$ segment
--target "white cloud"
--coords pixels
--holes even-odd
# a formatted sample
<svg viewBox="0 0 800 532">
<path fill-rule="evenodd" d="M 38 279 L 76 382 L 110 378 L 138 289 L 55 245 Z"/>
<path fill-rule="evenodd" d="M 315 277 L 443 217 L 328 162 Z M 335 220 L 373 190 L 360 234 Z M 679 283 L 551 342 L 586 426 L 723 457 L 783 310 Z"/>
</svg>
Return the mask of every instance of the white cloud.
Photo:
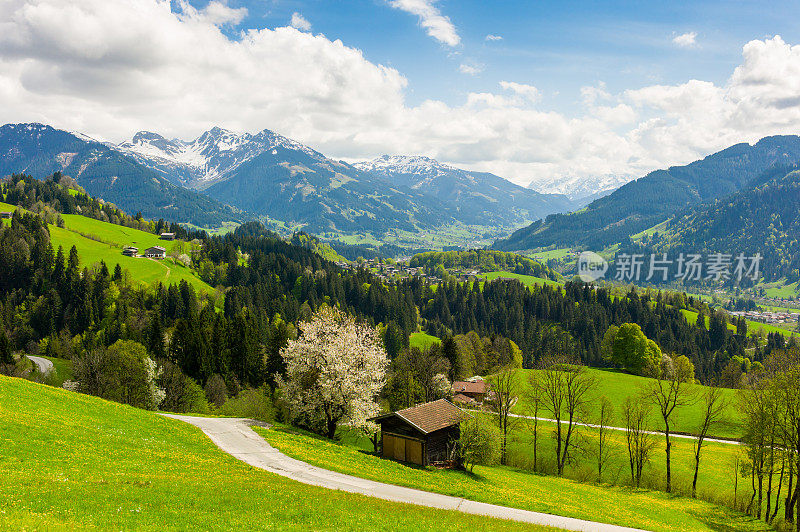
<svg viewBox="0 0 800 532">
<path fill-rule="evenodd" d="M 538 101 L 541 95 L 537 87 L 531 85 L 516 83 L 517 82 L 500 81 L 499 84 L 505 90 L 509 90 L 534 102 Z"/>
<path fill-rule="evenodd" d="M 580 89 L 584 104 L 589 105 L 594 105 L 599 100 L 610 100 L 613 96 L 607 91 L 606 82 L 600 81 L 597 86 L 585 86 Z"/>
<path fill-rule="evenodd" d="M 613 93 L 603 84 L 581 90 L 585 104 L 569 115 L 530 105 L 540 95 L 533 86 L 510 82 L 498 85 L 497 92 L 469 93 L 456 105 L 432 99 L 411 106 L 405 99 L 407 81 L 397 70 L 368 61 L 359 49 L 290 27 L 246 31 L 234 38 L 219 28 L 242 18 L 217 7 L 198 10 L 185 5 L 176 14 L 166 0 L 31 0 L 0 5 L 0 123 L 37 121 L 117 142 L 143 129 L 190 140 L 213 125 L 252 132 L 268 128 L 307 144 L 335 158 L 366 159 L 384 153 L 423 154 L 472 169 L 490 171 L 522 183 L 547 177 L 573 175 L 642 175 L 652 169 L 688 162 L 738 142 L 751 142 L 768 135 L 800 133 L 800 46 L 791 46 L 778 37 L 746 43 L 741 63 L 723 85 L 695 79 L 674 85 L 654 85 Z"/>
<path fill-rule="evenodd" d="M 236 26 L 247 16 L 248 12 L 247 8 L 232 8 L 218 1 L 211 1 L 204 9 L 198 13 L 199 17 L 205 22 L 216 25 L 223 25 L 228 24 Z"/>
<path fill-rule="evenodd" d="M 298 12 L 294 12 L 292 15 L 290 24 L 290 26 L 301 31 L 310 31 L 312 26 L 310 22 L 306 19 Z"/>
<path fill-rule="evenodd" d="M 459 65 L 459 72 L 465 74 L 474 76 L 480 73 L 484 70 L 484 66 L 479 64 L 473 63 L 463 63 Z"/>
<path fill-rule="evenodd" d="M 696 46 L 696 42 L 697 32 L 687 32 L 673 37 L 672 42 L 680 47 L 688 48 Z"/>
<path fill-rule="evenodd" d="M 460 45 L 460 37 L 455 27 L 452 23 L 449 18 L 441 14 L 439 10 L 434 6 L 436 0 L 388 0 L 389 5 L 394 8 L 402 10 L 418 17 L 420 25 L 427 30 L 428 35 L 440 42 L 449 46 L 454 47 Z"/>
<path fill-rule="evenodd" d="M 492 34 L 488 34 L 485 38 L 486 41 L 499 41 L 503 40 L 503 37 L 499 35 Z"/>
</svg>

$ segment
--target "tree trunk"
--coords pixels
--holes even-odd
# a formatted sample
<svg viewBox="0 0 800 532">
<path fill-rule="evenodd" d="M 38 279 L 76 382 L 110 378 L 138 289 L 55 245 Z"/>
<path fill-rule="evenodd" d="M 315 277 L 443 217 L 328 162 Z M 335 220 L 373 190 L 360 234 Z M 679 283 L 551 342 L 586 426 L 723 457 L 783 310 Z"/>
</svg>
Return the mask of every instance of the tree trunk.
<svg viewBox="0 0 800 532">
<path fill-rule="evenodd" d="M 790 457 L 789 477 L 787 495 L 785 500 L 784 511 L 784 518 L 787 522 L 791 523 L 793 520 L 793 503 L 792 503 L 794 495 L 793 485 L 794 477 L 794 464 Z"/>
<path fill-rule="evenodd" d="M 778 512 L 780 502 L 780 498 L 782 490 L 783 478 L 784 478 L 786 461 L 784 456 L 783 460 L 782 458 L 781 473 L 779 479 L 778 490 L 775 499 L 775 503 L 774 510 L 771 516 L 769 516 L 768 522 L 771 523 L 773 522 Z"/>
<path fill-rule="evenodd" d="M 692 486 L 692 497 L 695 498 L 697 497 L 697 486 L 699 470 L 700 456 L 700 451 L 699 446 L 695 456 L 695 466 L 693 479 Z M 698 442 L 698 446 L 702 445 L 702 443 Z"/>
<path fill-rule="evenodd" d="M 669 424 L 665 424 L 666 430 L 665 429 L 666 445 L 666 489 L 667 493 L 671 493 L 672 489 L 671 478 L 671 450 L 670 433 Z"/>
</svg>

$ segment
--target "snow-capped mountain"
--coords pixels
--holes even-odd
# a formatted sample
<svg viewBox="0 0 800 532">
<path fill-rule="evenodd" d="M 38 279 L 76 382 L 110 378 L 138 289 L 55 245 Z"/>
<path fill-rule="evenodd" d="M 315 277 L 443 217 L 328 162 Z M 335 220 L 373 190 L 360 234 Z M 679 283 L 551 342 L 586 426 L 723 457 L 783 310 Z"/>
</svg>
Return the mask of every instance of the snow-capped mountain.
<svg viewBox="0 0 800 532">
<path fill-rule="evenodd" d="M 572 201 L 585 205 L 598 198 L 609 194 L 621 186 L 632 180 L 636 176 L 626 175 L 607 175 L 559 177 L 532 181 L 527 187 L 542 193 L 564 194 Z"/>
<path fill-rule="evenodd" d="M 413 188 L 419 188 L 430 183 L 437 178 L 445 177 L 449 175 L 459 174 L 467 179 L 471 179 L 468 172 L 439 162 L 431 158 L 423 156 L 382 155 L 373 160 L 355 163 L 353 166 L 359 170 L 381 176 L 386 179 L 395 182 L 400 180 Z"/>
<path fill-rule="evenodd" d="M 161 218 L 203 226 L 216 226 L 228 221 L 241 221 L 247 217 L 207 196 L 175 185 L 151 169 L 133 160 L 119 151 L 85 135 L 66 131 L 41 124 L 8 124 L 0 127 L 0 178 L 20 171 L 38 178 L 46 177 L 57 171 L 74 178 L 92 195 L 114 203 L 130 213 L 140 212 L 146 217 Z"/>
<path fill-rule="evenodd" d="M 159 172 L 172 181 L 191 188 L 204 189 L 231 176 L 244 163 L 268 151 L 274 151 L 278 148 L 301 152 L 314 158 L 325 159 L 323 155 L 306 146 L 266 129 L 254 135 L 249 133 L 240 133 L 215 127 L 193 140 L 167 139 L 156 133 L 144 131 L 138 133 L 129 141 L 111 147 L 133 157 L 141 163 Z"/>
<path fill-rule="evenodd" d="M 396 185 L 408 187 L 433 196 L 441 201 L 454 206 L 465 223 L 476 225 L 494 225 L 507 227 L 544 217 L 549 214 L 570 211 L 571 204 L 567 197 L 559 194 L 544 194 L 524 188 L 491 173 L 469 171 L 454 167 L 423 156 L 383 155 L 371 161 L 357 163 L 352 165 L 364 173 L 378 177 Z"/>
</svg>

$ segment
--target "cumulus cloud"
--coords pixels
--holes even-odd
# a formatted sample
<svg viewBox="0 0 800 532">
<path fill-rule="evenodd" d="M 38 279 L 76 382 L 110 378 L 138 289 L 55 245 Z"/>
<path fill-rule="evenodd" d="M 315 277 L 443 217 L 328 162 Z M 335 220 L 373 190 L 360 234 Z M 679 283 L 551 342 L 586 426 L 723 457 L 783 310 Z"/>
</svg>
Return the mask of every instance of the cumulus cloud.
<svg viewBox="0 0 800 532">
<path fill-rule="evenodd" d="M 290 24 L 290 26 L 301 31 L 311 31 L 311 23 L 306 19 L 298 12 L 294 12 L 292 15 Z"/>
<path fill-rule="evenodd" d="M 242 15 L 220 9 L 224 4 L 216 2 L 198 10 L 185 4 L 172 8 L 167 0 L 22 0 L 0 6 L 0 123 L 37 121 L 117 142 L 143 129 L 190 140 L 213 125 L 253 132 L 268 128 L 305 143 L 333 157 L 351 160 L 370 158 L 383 153 L 424 154 L 471 169 L 490 171 L 524 184 L 532 179 L 585 174 L 643 174 L 655 168 L 686 163 L 733 144 L 753 141 L 770 134 L 797 134 L 800 129 L 800 49 L 777 37 L 749 42 L 743 48 L 742 62 L 721 85 L 697 79 L 674 85 L 654 85 L 613 93 L 603 84 L 581 89 L 584 104 L 571 115 L 543 109 L 536 87 L 506 80 L 494 91 L 468 94 L 456 105 L 432 99 L 412 105 L 405 100 L 407 81 L 398 70 L 368 61 L 360 51 L 341 42 L 288 27 L 244 31 L 234 37 L 220 27 L 236 23 Z"/>
<path fill-rule="evenodd" d="M 672 40 L 673 43 L 680 47 L 688 48 L 696 46 L 696 42 L 697 32 L 688 32 L 679 35 L 675 35 Z"/>
<path fill-rule="evenodd" d="M 474 63 L 465 62 L 459 65 L 459 72 L 465 74 L 474 76 L 480 73 L 484 70 L 484 66 Z"/>
<path fill-rule="evenodd" d="M 455 27 L 448 17 L 443 15 L 435 6 L 435 0 L 389 0 L 388 2 L 391 7 L 407 12 L 418 17 L 420 25 L 427 30 L 428 35 L 447 46 L 454 47 L 459 45 L 461 40 Z"/>
<path fill-rule="evenodd" d="M 493 34 L 488 34 L 485 38 L 486 41 L 498 41 L 503 40 L 503 37 L 499 35 Z"/>
<path fill-rule="evenodd" d="M 499 85 L 500 85 L 502 89 L 511 91 L 519 95 L 524 97 L 533 102 L 537 101 L 541 97 L 540 92 L 537 87 L 531 85 L 516 83 L 517 82 L 500 81 Z"/>
</svg>

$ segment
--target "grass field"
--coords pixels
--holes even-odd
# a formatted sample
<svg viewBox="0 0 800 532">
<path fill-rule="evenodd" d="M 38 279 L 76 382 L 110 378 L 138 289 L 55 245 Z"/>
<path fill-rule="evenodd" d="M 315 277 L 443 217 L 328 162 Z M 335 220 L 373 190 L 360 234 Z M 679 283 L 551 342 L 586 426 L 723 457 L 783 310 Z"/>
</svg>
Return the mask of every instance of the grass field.
<svg viewBox="0 0 800 532">
<path fill-rule="evenodd" d="M 188 248 L 189 244 L 181 241 L 164 241 L 154 234 L 77 215 L 61 215 L 65 222 L 64 229 L 50 224 L 51 243 L 55 249 L 62 246 L 66 255 L 74 244 L 77 248 L 82 266 L 90 267 L 103 260 L 112 273 L 117 264 L 130 272 L 132 279 L 148 284 L 159 281 L 165 284 L 173 284 L 185 280 L 194 287 L 196 291 L 214 294 L 215 290 L 196 276 L 192 270 L 170 258 L 159 260 L 122 256 L 122 248 L 131 245 L 137 247 L 142 251 L 149 246 L 160 245 L 170 251 L 182 245 Z M 15 210 L 14 206 L 0 203 L 0 210 Z"/>
<path fill-rule="evenodd" d="M 571 248 L 559 248 L 554 250 L 542 251 L 530 252 L 525 255 L 531 258 L 540 262 L 544 262 L 548 260 L 553 259 L 559 260 L 569 256 L 572 252 Z"/>
<path fill-rule="evenodd" d="M 485 280 L 490 281 L 500 278 L 511 278 L 519 280 L 523 284 L 529 287 L 536 285 L 543 285 L 543 284 L 555 286 L 562 286 L 563 283 L 533 276 L 513 273 L 509 272 L 502 271 L 498 272 L 490 272 L 483 274 L 481 274 Z"/>
<path fill-rule="evenodd" d="M 422 468 L 383 459 L 355 448 L 302 434 L 274 429 L 255 429 L 275 447 L 293 457 L 318 466 L 348 474 L 485 502 L 658 531 L 731 530 L 764 530 L 769 529 L 760 523 L 719 506 L 702 501 L 668 495 L 664 493 L 576 482 L 572 480 L 538 475 L 519 469 L 497 466 L 476 466 L 473 474 L 459 471 Z"/>
<path fill-rule="evenodd" d="M 276 530 L 372 530 L 378 525 L 388 530 L 543 530 L 514 523 L 381 501 L 363 496 L 309 486 L 253 468 L 220 451 L 200 430 L 178 421 L 163 418 L 154 413 L 22 380 L 0 376 L 0 530 L 69 530 L 80 529 L 123 530 L 236 530 L 253 529 Z"/>
<path fill-rule="evenodd" d="M 745 508 L 752 492 L 749 483 L 749 477 L 741 477 L 736 481 L 736 461 L 739 460 L 739 470 L 744 462 L 744 448 L 738 445 L 708 442 L 703 448 L 698 479 L 698 495 L 700 499 L 730 506 L 736 497 L 738 508 Z M 598 430 L 579 426 L 577 440 L 579 449 L 573 453 L 574 459 L 565 468 L 565 476 L 579 481 L 592 483 L 597 481 L 597 468 L 595 455 L 598 444 Z M 677 495 L 690 496 L 694 467 L 693 441 L 681 438 L 672 438 L 672 474 L 673 492 Z M 625 433 L 612 431 L 607 442 L 610 460 L 604 466 L 603 481 L 617 485 L 631 485 Z M 509 463 L 525 469 L 533 469 L 532 428 L 528 421 L 520 421 L 513 427 L 509 445 Z M 649 463 L 644 467 L 642 487 L 665 491 L 665 440 L 663 436 L 652 435 L 654 446 Z M 555 424 L 539 422 L 538 470 L 552 474 L 556 471 L 553 432 Z M 786 494 L 785 485 L 781 500 Z M 777 496 L 773 492 L 773 503 Z M 784 507 L 781 501 L 778 508 Z"/>
<path fill-rule="evenodd" d="M 410 335 L 409 343 L 411 347 L 415 347 L 422 350 L 426 349 L 432 345 L 438 343 L 440 343 L 440 339 L 434 336 L 427 334 L 423 332 L 415 332 Z"/>
<path fill-rule="evenodd" d="M 614 406 L 615 414 L 612 425 L 617 426 L 624 426 L 622 419 L 622 405 L 627 397 L 638 397 L 642 389 L 652 383 L 653 379 L 626 374 L 618 371 L 588 368 L 589 373 L 595 377 L 598 383 L 595 397 L 606 396 Z M 736 390 L 724 389 L 723 393 L 728 406 L 726 410 L 725 420 L 712 431 L 714 436 L 722 438 L 741 438 L 741 419 L 737 405 Z M 702 401 L 696 401 L 692 404 L 682 407 L 676 411 L 672 428 L 673 431 L 689 433 L 695 433 L 702 418 Z M 520 414 L 529 414 L 530 408 L 526 395 L 529 388 L 528 376 L 538 370 L 518 370 L 519 381 L 523 391 L 514 411 Z M 649 425 L 652 430 L 663 430 L 663 425 L 654 411 Z M 701 394 L 705 387 L 701 385 L 687 385 L 695 395 Z M 580 420 L 589 423 L 595 423 L 595 419 Z M 548 417 L 546 413 L 540 413 L 540 417 Z M 589 417 L 594 417 L 590 412 Z"/>
</svg>

